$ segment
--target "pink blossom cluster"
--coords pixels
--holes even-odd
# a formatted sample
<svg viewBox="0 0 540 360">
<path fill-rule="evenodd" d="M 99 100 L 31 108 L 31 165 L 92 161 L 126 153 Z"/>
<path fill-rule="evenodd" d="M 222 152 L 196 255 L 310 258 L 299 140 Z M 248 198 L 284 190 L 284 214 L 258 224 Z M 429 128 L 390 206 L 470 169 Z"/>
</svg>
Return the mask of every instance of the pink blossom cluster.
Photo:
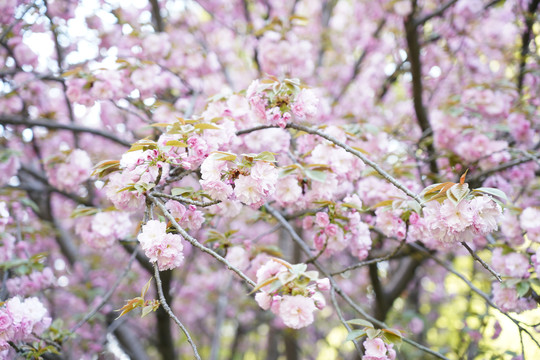
<svg viewBox="0 0 540 360">
<path fill-rule="evenodd" d="M 92 170 L 92 162 L 86 151 L 80 149 L 76 149 L 71 151 L 65 160 L 60 162 L 56 158 L 47 163 L 47 170 L 49 182 L 58 189 L 71 191 L 76 190 L 76 188 L 90 177 Z"/>
<path fill-rule="evenodd" d="M 170 167 L 169 163 L 165 162 L 162 155 L 158 149 L 151 149 L 147 150 L 137 150 L 128 152 L 123 155 L 119 165 L 123 172 L 116 172 L 109 176 L 109 180 L 105 188 L 107 196 L 119 210 L 132 211 L 140 209 L 144 201 L 142 193 L 155 184 L 159 177 L 160 183 L 164 182 L 168 175 Z"/>
<path fill-rule="evenodd" d="M 393 344 L 388 344 L 384 342 L 381 338 L 377 337 L 372 339 L 369 338 L 364 341 L 363 345 L 365 349 L 365 352 L 361 360 L 396 360 L 396 352 L 393 348 Z"/>
<path fill-rule="evenodd" d="M 497 306 L 499 306 L 502 311 L 507 312 L 515 312 L 519 313 L 528 310 L 536 308 L 537 306 L 536 302 L 531 298 L 520 298 L 515 287 L 511 287 L 506 284 L 502 284 L 494 281 L 492 288 L 493 300 Z"/>
<path fill-rule="evenodd" d="M 360 260 L 366 259 L 372 245 L 372 241 L 368 224 L 362 221 L 360 213 L 357 209 L 362 208 L 362 203 L 357 195 L 345 196 L 344 203 L 350 206 L 341 208 L 336 207 L 337 213 L 331 218 L 327 212 L 316 212 L 315 217 L 305 216 L 302 223 L 303 228 L 313 233 L 313 245 L 318 252 L 323 251 L 325 255 L 334 254 L 343 250 L 348 247 L 352 255 L 356 257 Z"/>
<path fill-rule="evenodd" d="M 161 135 L 157 142 L 160 147 L 160 151 L 169 163 L 174 166 L 180 166 L 186 169 L 197 169 L 205 159 L 209 156 L 212 151 L 218 150 L 219 146 L 217 139 L 211 138 L 204 132 L 203 136 L 196 134 L 187 134 L 183 135 L 173 134 L 165 134 Z M 188 147 L 181 147 L 166 145 L 170 141 L 177 141 L 184 142 Z M 195 129 L 190 125 L 188 125 L 183 127 L 186 132 L 191 133 Z M 214 131 L 222 135 L 223 131 L 219 131 L 218 129 L 211 129 Z"/>
<path fill-rule="evenodd" d="M 75 230 L 76 234 L 80 236 L 84 243 L 94 249 L 103 249 L 112 246 L 117 240 L 126 238 L 132 234 L 133 230 L 133 224 L 127 212 L 109 211 L 107 212 L 100 212 L 92 216 L 87 216 L 76 220 Z"/>
<path fill-rule="evenodd" d="M 376 224 L 377 228 L 381 230 L 386 236 L 392 236 L 396 237 L 401 240 L 405 238 L 407 230 L 405 222 L 401 218 L 402 210 L 389 210 L 382 207 L 378 207 L 375 212 L 376 218 Z"/>
<path fill-rule="evenodd" d="M 524 279 L 529 278 L 529 269 L 530 267 L 528 259 L 526 256 L 517 252 L 511 252 L 503 255 L 503 248 L 495 248 L 492 253 L 492 265 L 495 271 L 499 272 L 500 275 L 514 278 L 519 278 Z"/>
<path fill-rule="evenodd" d="M 522 229 L 527 233 L 527 237 L 532 241 L 536 242 L 540 242 L 540 209 L 535 207 L 528 207 L 524 209 L 519 218 L 519 223 Z"/>
<path fill-rule="evenodd" d="M 9 294 L 13 296 L 15 295 L 26 296 L 30 295 L 42 290 L 50 287 L 55 284 L 55 277 L 51 268 L 47 267 L 40 271 L 34 271 L 28 275 L 24 275 L 11 278 L 6 281 L 6 286 Z"/>
<path fill-rule="evenodd" d="M 502 214 L 502 209 L 490 196 L 486 195 L 473 197 L 472 199 L 464 199 L 456 203 L 449 199 L 445 199 L 441 204 L 437 201 L 429 201 L 423 210 L 423 220 L 421 223 L 429 232 L 424 238 L 426 245 L 434 247 L 440 246 L 447 247 L 459 242 L 468 241 L 472 240 L 476 235 L 484 235 L 497 229 L 497 222 Z M 431 243 L 430 238 L 436 242 Z"/>
<path fill-rule="evenodd" d="M 20 163 L 19 158 L 12 154 L 0 154 L 0 186 L 3 186 L 7 184 L 13 176 L 17 174 L 17 172 L 20 167 Z"/>
<path fill-rule="evenodd" d="M 326 301 L 320 291 L 326 291 L 330 289 L 330 283 L 328 278 L 318 279 L 318 273 L 315 271 L 305 271 L 307 267 L 305 264 L 289 265 L 284 262 L 271 259 L 261 266 L 257 272 L 257 282 L 262 290 L 255 295 L 255 299 L 259 306 L 264 310 L 270 310 L 282 320 L 285 325 L 291 328 L 299 329 L 307 326 L 314 322 L 314 311 L 323 309 L 326 305 Z M 315 281 L 315 283 L 310 284 L 310 281 Z"/>
<path fill-rule="evenodd" d="M 300 88 L 298 80 L 284 80 L 284 82 L 275 83 L 272 81 L 263 81 L 255 80 L 250 85 L 246 91 L 246 96 L 251 107 L 252 112 L 259 121 L 284 128 L 289 121 L 293 118 L 298 121 L 313 121 L 319 111 L 319 100 L 314 91 L 310 89 Z"/>
<path fill-rule="evenodd" d="M 205 160 L 201 166 L 201 178 L 200 182 L 204 190 L 214 199 L 224 201 L 228 199 L 237 200 L 245 204 L 255 208 L 259 207 L 265 203 L 267 198 L 272 195 L 275 191 L 278 178 L 278 169 L 271 163 L 266 161 L 256 160 L 244 162 L 240 164 L 226 160 L 222 160 L 223 153 L 214 153 Z"/>
<path fill-rule="evenodd" d="M 166 232 L 167 227 L 166 223 L 155 220 L 150 220 L 142 227 L 142 231 L 137 238 L 145 254 L 153 264 L 157 262 L 158 267 L 160 271 L 173 269 L 179 266 L 183 263 L 184 258 L 182 241 L 183 241 L 182 235 L 172 234 Z"/>
<path fill-rule="evenodd" d="M 12 297 L 6 301 L 4 305 L 0 308 L 0 355 L 8 356 L 9 346 L 8 342 L 16 343 L 33 340 L 35 335 L 39 335 L 50 326 L 51 320 L 47 310 L 38 298 L 34 297 L 27 298 L 23 300 L 19 297 Z"/>
<path fill-rule="evenodd" d="M 205 219 L 203 213 L 197 209 L 195 205 L 189 205 L 186 210 L 186 207 L 179 202 L 174 200 L 168 200 L 165 206 L 172 216 L 177 220 L 179 224 L 182 228 L 191 230 L 195 231 L 200 229 Z"/>
</svg>

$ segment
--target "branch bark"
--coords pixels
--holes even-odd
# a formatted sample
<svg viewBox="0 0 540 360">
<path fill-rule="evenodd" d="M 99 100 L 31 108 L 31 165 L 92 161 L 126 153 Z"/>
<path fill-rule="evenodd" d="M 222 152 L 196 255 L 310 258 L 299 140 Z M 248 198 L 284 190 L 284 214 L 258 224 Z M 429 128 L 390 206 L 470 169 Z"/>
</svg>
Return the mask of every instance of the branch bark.
<svg viewBox="0 0 540 360">
<path fill-rule="evenodd" d="M 125 140 L 121 139 L 110 133 L 98 129 L 90 128 L 74 124 L 65 124 L 43 119 L 41 120 L 31 120 L 16 116 L 4 116 L 0 116 L 0 124 L 5 125 L 11 125 L 31 127 L 39 126 L 51 129 L 64 130 L 68 130 L 77 133 L 88 133 L 103 137 L 126 147 L 130 147 L 131 143 Z"/>
</svg>

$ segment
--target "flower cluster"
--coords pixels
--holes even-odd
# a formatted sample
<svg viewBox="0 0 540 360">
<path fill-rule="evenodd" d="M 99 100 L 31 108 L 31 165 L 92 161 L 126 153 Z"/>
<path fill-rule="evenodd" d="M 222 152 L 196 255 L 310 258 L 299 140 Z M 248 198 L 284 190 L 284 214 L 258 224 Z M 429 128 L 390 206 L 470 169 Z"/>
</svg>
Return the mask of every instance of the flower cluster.
<svg viewBox="0 0 540 360">
<path fill-rule="evenodd" d="M 357 195 L 354 195 L 345 197 L 344 202 L 332 207 L 329 212 L 317 212 L 314 217 L 307 216 L 303 220 L 302 224 L 304 229 L 313 232 L 313 242 L 314 246 L 317 251 L 324 251 L 325 254 L 333 254 L 343 250 L 348 247 L 353 255 L 360 260 L 367 258 L 372 242 L 368 224 L 362 221 L 360 212 L 358 210 L 362 208 L 362 203 Z"/>
<path fill-rule="evenodd" d="M 531 240 L 535 242 L 540 242 L 540 223 L 538 220 L 540 217 L 540 209 L 532 207 L 527 207 L 521 214 L 520 218 L 519 218 L 522 229 L 527 232 L 527 237 Z"/>
<path fill-rule="evenodd" d="M 261 81 L 255 80 L 249 87 L 246 92 L 246 96 L 253 111 L 258 119 L 263 122 L 285 128 L 287 124 L 293 117 L 299 121 L 310 121 L 316 116 L 319 110 L 319 100 L 312 89 L 301 88 L 299 81 L 295 79 L 287 79 L 282 82 L 277 81 L 277 79 L 269 79 Z"/>
<path fill-rule="evenodd" d="M 267 158 L 273 161 L 273 156 L 268 153 L 263 153 L 259 155 L 243 155 L 241 163 L 236 162 L 236 155 L 217 152 L 212 154 L 205 160 L 201 166 L 201 182 L 202 187 L 212 198 L 223 201 L 229 199 L 235 199 L 245 204 L 255 207 L 260 207 L 275 191 L 278 178 L 278 171 L 271 161 L 266 161 Z"/>
<path fill-rule="evenodd" d="M 18 297 L 12 297 L 0 309 L 0 356 L 5 351 L 9 349 L 9 342 L 17 343 L 32 340 L 35 335 L 40 335 L 51 324 L 51 320 L 45 307 L 38 298 L 32 297 L 22 300 Z"/>
<path fill-rule="evenodd" d="M 188 229 L 194 231 L 200 229 L 204 221 L 204 216 L 202 212 L 198 210 L 194 205 L 189 205 L 186 210 L 186 207 L 177 201 L 173 200 L 169 200 L 165 205 L 166 208 L 169 212 L 178 222 L 180 226 L 184 229 Z"/>
<path fill-rule="evenodd" d="M 361 360 L 392 360 L 396 359 L 396 352 L 393 348 L 393 344 L 388 344 L 384 342 L 381 338 L 377 337 L 372 339 L 370 338 L 366 339 L 363 344 L 365 349 L 365 353 Z"/>
<path fill-rule="evenodd" d="M 502 214 L 502 209 L 493 199 L 486 195 L 464 200 L 457 203 L 447 198 L 441 203 L 434 201 L 429 202 L 424 209 L 424 219 L 432 237 L 440 244 L 444 246 L 448 246 L 458 242 L 469 241 L 473 239 L 475 235 L 484 235 L 497 229 L 497 220 Z"/>
<path fill-rule="evenodd" d="M 47 267 L 40 271 L 34 271 L 28 275 L 24 275 L 8 279 L 6 282 L 6 286 L 9 294 L 14 295 L 28 296 L 41 290 L 49 287 L 55 284 L 55 277 L 51 268 Z"/>
<path fill-rule="evenodd" d="M 86 151 L 79 149 L 75 149 L 69 153 L 65 159 L 57 157 L 51 158 L 47 163 L 47 171 L 50 183 L 57 188 L 63 190 L 74 190 L 82 183 L 90 177 L 92 170 L 92 162 Z"/>
<path fill-rule="evenodd" d="M 130 235 L 133 228 L 133 226 L 128 213 L 115 211 L 110 211 L 108 212 L 100 212 L 92 216 L 86 216 L 78 219 L 75 228 L 76 235 L 79 235 L 85 244 L 95 249 L 102 249 L 112 246 L 116 240 L 125 238 Z"/>
<path fill-rule="evenodd" d="M 308 265 L 304 264 L 292 265 L 284 261 L 276 259 L 271 259 L 258 269 L 257 274 L 257 285 L 256 290 L 262 290 L 255 295 L 255 299 L 261 308 L 265 310 L 270 309 L 275 315 L 279 316 L 285 325 L 291 328 L 298 329 L 308 326 L 314 321 L 314 311 L 323 309 L 326 304 L 325 300 L 320 291 L 325 291 L 330 289 L 330 284 L 328 279 L 318 279 L 318 272 L 314 271 L 306 271 Z"/>
<path fill-rule="evenodd" d="M 149 259 L 153 263 L 157 262 L 159 270 L 162 271 L 176 268 L 182 264 L 184 259 L 183 251 L 182 236 L 165 232 L 167 228 L 166 223 L 155 220 L 150 220 L 142 227 L 142 231 L 137 238 L 145 254 Z"/>
<path fill-rule="evenodd" d="M 532 298 L 527 298 L 519 297 L 518 293 L 515 287 L 508 286 L 508 284 L 494 282 L 492 287 L 493 299 L 494 303 L 499 306 L 502 311 L 507 312 L 521 312 L 532 309 L 536 308 L 537 306 L 536 302 Z"/>
</svg>

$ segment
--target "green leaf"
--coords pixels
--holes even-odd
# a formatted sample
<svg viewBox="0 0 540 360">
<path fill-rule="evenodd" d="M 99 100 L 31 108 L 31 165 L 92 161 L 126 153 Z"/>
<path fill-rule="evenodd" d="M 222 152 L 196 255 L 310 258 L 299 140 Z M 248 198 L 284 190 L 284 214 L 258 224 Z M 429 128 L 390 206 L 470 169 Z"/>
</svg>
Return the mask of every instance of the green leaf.
<svg viewBox="0 0 540 360">
<path fill-rule="evenodd" d="M 279 281 L 284 285 L 297 278 L 298 275 L 294 273 L 286 272 L 280 272 L 278 276 Z"/>
<path fill-rule="evenodd" d="M 191 187 L 176 187 L 171 190 L 171 194 L 174 196 L 182 196 L 186 194 L 192 193 L 195 190 Z"/>
<path fill-rule="evenodd" d="M 80 206 L 79 206 L 73 210 L 70 216 L 72 218 L 76 218 L 81 217 L 94 215 L 100 212 L 100 210 L 94 207 Z"/>
<path fill-rule="evenodd" d="M 348 324 L 365 327 L 370 328 L 374 328 L 374 325 L 370 322 L 366 320 L 362 319 L 353 319 L 346 321 Z"/>
<path fill-rule="evenodd" d="M 451 187 L 450 188 L 447 192 L 448 199 L 450 199 L 456 205 L 460 203 L 470 192 L 469 187 L 468 189 L 468 184 L 464 183 L 466 184 L 456 184 Z"/>
<path fill-rule="evenodd" d="M 197 129 L 207 130 L 211 129 L 215 129 L 219 130 L 222 129 L 218 126 L 210 123 L 198 123 L 200 124 L 196 124 L 193 126 Z"/>
<path fill-rule="evenodd" d="M 225 161 L 234 161 L 237 159 L 237 155 L 232 153 L 217 151 L 216 154 L 220 154 L 222 155 L 221 157 L 217 156 L 216 155 L 216 160 Z"/>
<path fill-rule="evenodd" d="M 152 276 L 149 280 L 144 286 L 141 292 L 141 297 L 144 298 L 150 287 L 152 279 L 154 278 Z"/>
<path fill-rule="evenodd" d="M 132 151 L 142 150 L 155 149 L 158 147 L 156 142 L 148 139 L 142 139 L 132 144 L 132 145 L 128 152 L 134 152 Z"/>
<path fill-rule="evenodd" d="M 523 281 L 519 283 L 518 283 L 516 287 L 518 297 L 522 297 L 526 294 L 527 294 L 530 289 L 530 283 L 527 281 Z"/>
<path fill-rule="evenodd" d="M 487 187 L 482 187 L 480 188 L 474 189 L 473 192 L 479 192 L 494 196 L 504 200 L 505 203 L 509 201 L 505 193 L 499 189 Z"/>
<path fill-rule="evenodd" d="M 401 345 L 403 336 L 399 330 L 395 329 L 382 329 L 383 335 L 387 341 L 396 345 L 399 347 Z"/>
<path fill-rule="evenodd" d="M 147 305 L 142 308 L 141 318 L 145 317 L 147 315 L 151 312 L 154 311 L 154 307 L 151 305 Z"/>
<path fill-rule="evenodd" d="M 275 156 L 274 158 L 275 153 L 265 151 L 261 153 L 254 157 L 254 160 L 257 160 L 269 162 L 276 162 Z"/>
<path fill-rule="evenodd" d="M 346 341 L 350 341 L 366 336 L 366 332 L 363 330 L 353 330 L 349 332 L 345 340 Z"/>
<path fill-rule="evenodd" d="M 366 333 L 369 338 L 372 339 L 376 338 L 381 332 L 381 330 L 379 329 L 375 329 L 371 328 L 366 330 Z"/>
<path fill-rule="evenodd" d="M 183 142 L 176 140 L 170 140 L 165 143 L 166 147 L 167 146 L 181 147 L 184 148 L 188 146 L 188 145 Z"/>
<path fill-rule="evenodd" d="M 113 172 L 115 172 L 119 170 L 120 162 L 117 160 L 106 160 L 97 164 L 94 168 L 94 170 L 91 175 L 93 176 L 97 176 L 101 178 Z"/>
<path fill-rule="evenodd" d="M 32 200 L 29 198 L 24 197 L 20 199 L 20 202 L 24 205 L 30 207 L 35 213 L 39 213 L 39 208 L 37 204 Z"/>
<path fill-rule="evenodd" d="M 321 171 L 315 170 L 305 169 L 304 171 L 306 176 L 311 179 L 315 181 L 321 182 L 325 182 L 326 178 L 326 173 Z"/>
</svg>

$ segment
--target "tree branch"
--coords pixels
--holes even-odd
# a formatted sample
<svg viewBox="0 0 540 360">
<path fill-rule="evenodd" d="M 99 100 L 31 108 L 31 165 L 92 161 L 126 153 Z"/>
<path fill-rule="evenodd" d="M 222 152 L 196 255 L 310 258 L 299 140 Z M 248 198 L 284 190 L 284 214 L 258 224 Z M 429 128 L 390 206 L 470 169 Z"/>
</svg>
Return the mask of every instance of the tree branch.
<svg viewBox="0 0 540 360">
<path fill-rule="evenodd" d="M 210 255 L 222 263 L 229 269 L 233 271 L 252 287 L 256 287 L 256 283 L 252 280 L 240 270 L 234 266 L 227 260 L 218 254 L 214 251 L 206 247 L 200 243 L 194 238 L 185 231 L 178 223 L 175 219 L 167 210 L 164 205 L 151 194 L 148 194 L 147 197 L 155 204 L 161 209 L 164 215 L 172 224 L 180 234 L 185 239 L 192 245 L 202 251 Z"/>
<path fill-rule="evenodd" d="M 523 84 L 525 72 L 527 58 L 529 53 L 529 45 L 531 40 L 532 30 L 533 25 L 535 21 L 535 14 L 538 7 L 540 3 L 540 0 L 532 0 L 530 3 L 525 16 L 525 30 L 522 35 L 521 40 L 520 62 L 519 66 L 518 81 L 517 85 L 519 94 L 521 94 L 523 89 Z"/>
<path fill-rule="evenodd" d="M 417 25 L 414 19 L 414 10 L 412 14 L 405 21 L 406 38 L 408 46 L 408 59 L 411 65 L 411 70 L 413 89 L 413 102 L 416 115 L 418 122 L 423 133 L 425 133 L 431 130 L 431 126 L 429 121 L 428 114 L 423 102 L 423 96 L 422 73 L 420 57 L 420 47 L 418 39 Z M 430 170 L 433 174 L 437 174 L 438 170 L 435 157 L 429 161 Z M 427 151 L 430 156 L 434 154 L 435 150 L 431 141 L 427 145 Z M 414 2 L 413 9 L 416 8 L 416 4 Z"/>
<path fill-rule="evenodd" d="M 102 131 L 98 129 L 90 128 L 74 124 L 65 124 L 44 120 L 30 120 L 22 117 L 1 115 L 0 118 L 0 124 L 5 125 L 11 125 L 31 127 L 39 126 L 51 129 L 68 130 L 77 133 L 88 133 L 102 137 L 110 140 L 126 147 L 130 147 L 132 143 L 121 139 L 108 132 Z"/>
<path fill-rule="evenodd" d="M 186 337 L 188 342 L 191 346 L 193 350 L 195 358 L 198 360 L 201 360 L 200 356 L 197 350 L 197 348 L 190 335 L 187 329 L 172 311 L 167 302 L 164 293 L 160 276 L 160 272 L 156 262 L 154 265 L 154 274 L 156 281 L 156 285 L 160 301 L 162 307 L 168 315 L 179 327 Z"/>
<path fill-rule="evenodd" d="M 328 277 L 332 287 L 338 295 L 340 295 L 353 309 L 366 319 L 371 322 L 376 326 L 380 328 L 389 328 L 384 322 L 378 320 L 370 315 L 353 301 L 339 286 L 331 274 L 316 260 L 313 265 L 325 276 Z M 312 252 L 307 245 L 299 236 L 293 228 L 279 212 L 270 205 L 266 204 L 264 206 L 269 213 L 283 226 L 290 235 L 292 239 L 308 257 Z M 403 341 L 415 347 L 440 359 L 449 360 L 447 357 L 412 340 L 403 336 Z"/>
</svg>

